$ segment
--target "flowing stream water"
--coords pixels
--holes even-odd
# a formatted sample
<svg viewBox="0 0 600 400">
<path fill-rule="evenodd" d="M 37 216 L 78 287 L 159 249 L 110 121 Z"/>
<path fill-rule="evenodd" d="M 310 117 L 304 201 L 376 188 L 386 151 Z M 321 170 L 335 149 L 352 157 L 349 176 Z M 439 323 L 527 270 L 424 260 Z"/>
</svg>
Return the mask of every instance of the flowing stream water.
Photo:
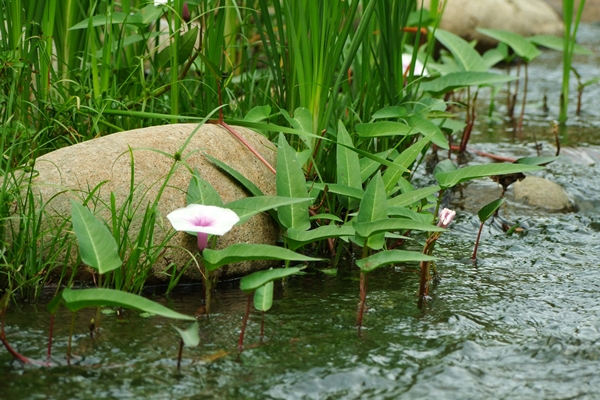
<svg viewBox="0 0 600 400">
<path fill-rule="evenodd" d="M 479 224 L 476 213 L 477 196 L 452 202 L 459 215 L 435 248 L 441 278 L 431 290 L 432 299 L 421 310 L 417 306 L 418 275 L 414 271 L 417 265 L 377 270 L 369 280 L 368 308 L 360 335 L 355 325 L 358 296 L 358 268 L 341 265 L 336 276 L 326 275 L 315 269 L 278 287 L 273 308 L 265 315 L 265 338 L 259 338 L 261 315 L 254 312 L 248 325 L 245 350 L 240 354 L 236 347 L 246 300 L 234 281 L 220 286 L 210 319 L 200 319 L 201 345 L 184 351 L 181 371 L 176 371 L 178 340 L 170 321 L 129 311 L 103 315 L 101 334 L 93 340 L 87 332 L 94 311 L 82 311 L 76 316 L 71 367 L 65 361 L 71 313 L 63 309 L 56 316 L 53 352 L 54 368 L 20 366 L 5 350 L 0 351 L 0 398 L 13 399 L 135 398 L 158 399 L 170 398 L 345 399 L 422 399 L 504 399 L 600 399 L 600 268 L 600 99 L 600 84 L 586 88 L 581 117 L 572 117 L 561 135 L 565 156 L 535 174 L 562 184 L 578 207 L 578 212 L 553 214 L 509 202 L 500 212 L 511 221 L 527 221 L 527 231 L 509 236 L 492 225 L 484 229 L 476 266 L 469 261 Z M 535 156 L 534 133 L 545 156 L 555 152 L 551 121 L 558 113 L 561 55 L 547 50 L 530 65 L 530 85 L 524 129 L 520 135 L 503 118 L 502 93 L 492 118 L 485 116 L 488 100 L 480 99 L 480 114 L 470 146 L 476 149 L 512 157 Z M 6 330 L 10 343 L 27 357 L 45 359 L 49 317 L 44 304 L 12 304 L 6 316 Z M 183 313 L 193 314 L 202 302 L 199 287 L 185 287 L 168 297 L 157 295 L 153 298 Z M 574 65 L 586 80 L 600 75 L 599 56 L 577 57 Z M 580 42 L 600 55 L 600 26 L 586 25 L 581 28 Z M 499 191 L 491 180 L 481 180 L 481 187 Z M 548 99 L 548 112 L 542 107 L 544 94 Z M 475 155 L 474 162 L 490 161 Z"/>
</svg>

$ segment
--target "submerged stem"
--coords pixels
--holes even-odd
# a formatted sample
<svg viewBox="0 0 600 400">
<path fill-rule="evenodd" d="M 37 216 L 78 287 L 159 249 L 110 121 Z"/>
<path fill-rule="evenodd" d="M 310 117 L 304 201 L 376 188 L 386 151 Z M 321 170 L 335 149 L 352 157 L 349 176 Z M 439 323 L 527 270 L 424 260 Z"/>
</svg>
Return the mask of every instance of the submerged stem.
<svg viewBox="0 0 600 400">
<path fill-rule="evenodd" d="M 253 295 L 254 294 L 248 294 L 247 303 L 246 309 L 242 324 L 238 345 L 238 349 L 240 352 L 243 351 L 243 347 L 245 331 L 250 312 L 250 306 L 252 301 Z"/>
</svg>

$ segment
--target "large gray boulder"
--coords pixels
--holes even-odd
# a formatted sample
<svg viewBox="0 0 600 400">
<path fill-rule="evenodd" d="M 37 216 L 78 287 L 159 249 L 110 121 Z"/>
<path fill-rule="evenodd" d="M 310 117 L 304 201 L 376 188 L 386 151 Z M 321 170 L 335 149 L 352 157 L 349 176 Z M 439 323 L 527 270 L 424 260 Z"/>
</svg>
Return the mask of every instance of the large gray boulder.
<svg viewBox="0 0 600 400">
<path fill-rule="evenodd" d="M 224 162 L 240 172 L 267 195 L 275 195 L 275 175 L 238 140 L 222 127 L 206 124 L 198 128 L 197 124 L 172 124 L 117 133 L 64 148 L 38 158 L 34 166 L 38 174 L 33 183 L 36 193 L 40 194 L 45 204 L 47 227 L 70 216 L 70 199 L 81 201 L 92 193 L 89 205 L 94 204 L 94 212 L 106 221 L 110 221 L 111 192 L 115 197 L 117 208 L 121 208 L 131 194 L 133 207 L 137 207 L 128 234 L 134 240 L 140 230 L 146 205 L 153 202 L 162 189 L 158 205 L 159 216 L 155 225 L 154 244 L 161 243 L 172 230 L 166 216 L 170 212 L 186 205 L 186 192 L 194 169 L 219 192 L 225 203 L 248 196 L 244 190 L 233 180 L 219 170 L 205 157 L 205 153 Z M 191 257 L 198 252 L 195 236 L 180 232 L 169 241 L 165 252 L 152 267 L 152 278 L 159 281 L 168 280 L 174 264 L 179 268 L 189 264 L 185 276 L 191 280 L 199 280 L 201 276 Z M 275 244 L 279 234 L 277 225 L 267 214 L 255 216 L 243 225 L 237 226 L 218 240 L 217 248 L 240 242 Z M 245 128 L 234 127 L 273 167 L 276 160 L 276 147 L 262 135 Z M 235 263 L 222 269 L 222 276 L 237 276 L 269 266 L 267 262 Z M 163 184 L 172 170 L 167 185 Z M 134 192 L 131 191 L 132 171 Z"/>
<path fill-rule="evenodd" d="M 573 205 L 564 189 L 559 185 L 549 180 L 534 176 L 528 176 L 520 182 L 515 182 L 513 186 L 515 200 L 533 207 L 539 208 L 549 212 L 568 212 L 575 211 L 575 206 Z"/>
<path fill-rule="evenodd" d="M 440 27 L 456 34 L 469 41 L 477 40 L 479 48 L 488 48 L 495 47 L 498 42 L 477 32 L 477 28 L 501 29 L 517 33 L 523 36 L 530 36 L 540 34 L 561 35 L 563 27 L 562 22 L 555 10 L 543 0 L 445 0 L 446 5 Z M 424 0 L 424 7 L 429 9 L 431 0 Z"/>
</svg>

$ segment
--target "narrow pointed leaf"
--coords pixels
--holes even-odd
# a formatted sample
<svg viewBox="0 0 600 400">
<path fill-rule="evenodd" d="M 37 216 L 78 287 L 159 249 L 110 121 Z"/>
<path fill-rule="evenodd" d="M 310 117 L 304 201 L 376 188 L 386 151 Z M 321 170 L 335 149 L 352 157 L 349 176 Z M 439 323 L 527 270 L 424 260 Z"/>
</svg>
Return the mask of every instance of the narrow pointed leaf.
<svg viewBox="0 0 600 400">
<path fill-rule="evenodd" d="M 562 52 L 564 48 L 564 38 L 562 37 L 550 35 L 533 35 L 535 36 L 528 37 L 527 40 L 540 46 L 546 47 L 546 48 Z M 574 47 L 574 54 L 585 55 L 594 55 L 594 53 L 581 45 L 575 44 Z"/>
<path fill-rule="evenodd" d="M 378 171 L 368 184 L 356 218 L 356 222 L 361 223 L 366 223 L 387 218 L 387 203 L 385 189 L 383 180 L 379 171 Z M 357 244 L 367 246 L 374 249 L 381 249 L 384 243 L 385 235 L 383 232 L 372 236 L 368 235 L 364 236 L 360 235 L 356 238 Z"/>
<path fill-rule="evenodd" d="M 160 304 L 141 296 L 126 292 L 110 289 L 96 288 L 94 289 L 85 289 L 79 290 L 65 289 L 62 294 L 66 307 L 72 311 L 77 311 L 83 308 L 105 306 L 112 306 L 137 309 L 137 310 L 173 319 L 178 319 L 195 321 L 195 317 L 182 314 L 172 310 Z"/>
<path fill-rule="evenodd" d="M 199 171 L 195 169 L 189 184 L 186 199 L 187 204 L 198 204 L 222 207 L 224 205 L 219 194 L 210 183 L 201 178 Z"/>
<path fill-rule="evenodd" d="M 281 268 L 258 271 L 244 277 L 240 281 L 240 289 L 247 293 L 250 293 L 269 282 L 287 277 L 298 273 L 305 267 L 291 267 L 287 268 Z"/>
<path fill-rule="evenodd" d="M 498 163 L 496 164 L 490 164 L 469 166 L 458 169 L 454 171 L 436 173 L 435 176 L 442 188 L 448 188 L 460 183 L 473 179 L 487 176 L 511 174 L 513 173 L 534 171 L 543 169 L 543 167 L 531 165 L 517 164 Z"/>
<path fill-rule="evenodd" d="M 435 225 L 429 224 L 405 218 L 387 218 L 368 222 L 354 222 L 353 226 L 356 231 L 356 234 L 362 237 L 368 237 L 383 232 L 414 230 L 433 232 L 441 232 L 446 229 L 438 227 Z"/>
<path fill-rule="evenodd" d="M 261 196 L 257 197 L 251 197 L 239 199 L 226 204 L 226 207 L 236 212 L 236 214 L 240 217 L 240 221 L 235 225 L 241 225 L 256 214 L 276 208 L 293 204 L 313 202 L 313 198 L 296 198 L 276 196 Z"/>
<path fill-rule="evenodd" d="M 518 80 L 518 77 L 502 74 L 498 74 L 490 72 L 481 72 L 462 71 L 458 72 L 451 72 L 445 75 L 427 82 L 424 82 L 420 85 L 423 91 L 434 93 L 440 93 L 447 92 L 451 90 L 473 86 L 489 86 L 508 82 Z"/>
<path fill-rule="evenodd" d="M 355 128 L 357 133 L 364 138 L 391 136 L 403 136 L 416 133 L 411 126 L 400 122 L 388 121 L 378 121 L 380 122 L 364 123 L 357 124 Z"/>
<path fill-rule="evenodd" d="M 338 121 L 338 127 L 337 140 L 339 144 L 343 144 L 346 146 L 338 145 L 336 151 L 336 168 L 337 184 L 343 185 L 360 190 L 362 193 L 362 185 L 360 165 L 358 154 L 347 147 L 353 147 L 352 140 L 341 121 Z M 355 198 L 342 195 L 337 197 L 341 204 L 345 207 L 352 210 L 358 208 L 359 201 Z"/>
<path fill-rule="evenodd" d="M 254 293 L 254 307 L 259 311 L 266 312 L 272 307 L 273 301 L 274 283 L 271 281 L 256 289 Z"/>
<path fill-rule="evenodd" d="M 209 271 L 213 271 L 222 266 L 228 264 L 245 261 L 260 260 L 304 261 L 319 261 L 322 259 L 309 257 L 281 247 L 263 244 L 258 244 L 238 243 L 219 250 L 206 249 L 202 252 L 206 267 Z"/>
<path fill-rule="evenodd" d="M 288 229 L 286 233 L 286 241 L 289 247 L 293 250 L 297 249 L 302 246 L 312 242 L 338 237 L 347 237 L 354 236 L 355 231 L 351 224 L 339 226 L 331 224 L 307 231 L 291 229 Z"/>
<path fill-rule="evenodd" d="M 411 205 L 418 201 L 431 195 L 438 192 L 442 188 L 436 185 L 436 186 L 427 187 L 414 190 L 409 192 L 403 193 L 388 200 L 386 204 L 390 207 L 403 207 Z"/>
<path fill-rule="evenodd" d="M 341 184 L 319 183 L 311 183 L 310 186 L 315 189 L 323 191 L 327 188 L 328 192 L 337 194 L 355 199 L 362 199 L 364 195 L 364 191 L 360 188 L 353 187 L 346 185 Z"/>
<path fill-rule="evenodd" d="M 235 179 L 249 192 L 255 196 L 262 196 L 263 192 L 251 181 L 238 171 L 221 161 L 205 153 L 202 154 L 207 158 L 216 165 Z"/>
<path fill-rule="evenodd" d="M 560 157 L 558 156 L 547 156 L 543 157 L 526 157 L 520 158 L 515 161 L 515 163 L 519 164 L 532 165 L 544 165 L 554 161 L 558 159 Z"/>
<path fill-rule="evenodd" d="M 500 198 L 496 200 L 495 200 L 481 208 L 478 213 L 478 216 L 481 222 L 483 223 L 489 219 L 499 208 L 504 202 L 506 198 Z"/>
<path fill-rule="evenodd" d="M 295 151 L 287 142 L 283 134 L 280 134 L 278 144 L 276 187 L 277 195 L 285 197 L 309 198 L 303 171 L 296 157 Z M 286 228 L 292 228 L 305 230 L 310 228 L 310 221 L 308 211 L 308 203 L 304 202 L 278 207 L 278 214 L 281 224 Z"/>
<path fill-rule="evenodd" d="M 435 38 L 445 46 L 450 51 L 459 67 L 464 71 L 487 71 L 488 68 L 481 56 L 467 41 L 452 33 L 441 29 L 436 29 L 435 34 Z"/>
<path fill-rule="evenodd" d="M 367 273 L 384 266 L 394 264 L 409 262 L 432 261 L 437 258 L 414 251 L 398 250 L 388 250 L 386 251 L 382 251 L 363 259 L 357 260 L 356 263 L 363 273 Z"/>
<path fill-rule="evenodd" d="M 108 228 L 100 221 L 95 216 L 88 208 L 72 200 L 71 201 L 71 211 L 73 227 L 79 245 L 82 261 L 102 274 L 118 268 L 122 265 L 122 261 L 119 256 L 117 243 Z"/>
<path fill-rule="evenodd" d="M 524 37 L 516 33 L 502 30 L 493 29 L 477 28 L 478 31 L 490 37 L 506 44 L 511 47 L 516 54 L 527 62 L 529 62 L 541 54 L 541 51 L 534 45 Z"/>
</svg>

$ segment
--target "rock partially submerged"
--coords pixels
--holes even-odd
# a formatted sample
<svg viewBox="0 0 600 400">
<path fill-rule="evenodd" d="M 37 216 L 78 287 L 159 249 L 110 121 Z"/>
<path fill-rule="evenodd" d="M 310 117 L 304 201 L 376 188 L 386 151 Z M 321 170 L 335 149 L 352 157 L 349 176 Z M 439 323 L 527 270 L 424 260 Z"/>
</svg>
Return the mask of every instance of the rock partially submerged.
<svg viewBox="0 0 600 400">
<path fill-rule="evenodd" d="M 194 169 L 219 192 L 223 201 L 227 203 L 247 196 L 244 190 L 232 179 L 217 168 L 205 157 L 205 153 L 224 162 L 241 173 L 267 195 L 275 195 L 275 175 L 235 137 L 223 128 L 216 125 L 175 124 L 139 129 L 113 134 L 57 150 L 37 159 L 35 165 L 38 175 L 32 183 L 46 205 L 45 226 L 52 226 L 51 222 L 70 217 L 70 199 L 82 200 L 90 197 L 89 205 L 94 204 L 96 214 L 108 222 L 111 217 L 110 206 L 112 193 L 118 209 L 123 206 L 131 194 L 134 216 L 128 234 L 134 241 L 139 232 L 147 205 L 152 203 L 162 189 L 157 209 L 159 213 L 155 227 L 153 243 L 159 245 L 172 230 L 165 217 L 169 212 L 186 205 L 186 193 Z M 217 249 L 235 243 L 259 243 L 274 244 L 280 235 L 276 223 L 267 214 L 259 214 L 218 239 Z M 152 268 L 152 277 L 159 281 L 168 280 L 174 264 L 179 268 L 188 265 L 198 250 L 195 236 L 179 232 L 168 243 L 164 253 Z M 245 128 L 234 127 L 272 166 L 276 160 L 276 147 L 262 135 Z M 223 276 L 238 276 L 271 265 L 266 262 L 248 262 L 230 265 L 222 269 Z M 191 280 L 200 280 L 200 273 L 193 264 L 184 275 Z"/>
<path fill-rule="evenodd" d="M 445 0 L 446 4 L 440 27 L 462 37 L 468 41 L 477 40 L 478 46 L 484 49 L 497 46 L 496 41 L 478 32 L 477 28 L 499 29 L 514 32 L 526 37 L 539 34 L 562 35 L 563 25 L 561 20 L 555 10 L 543 0 L 479 0 L 475 1 L 467 0 Z M 429 9 L 431 0 L 424 0 L 424 7 Z"/>
<path fill-rule="evenodd" d="M 559 185 L 546 179 L 534 176 L 527 176 L 524 180 L 514 183 L 514 196 L 516 201 L 519 201 L 530 206 L 540 208 L 549 212 L 574 212 L 576 208 L 570 200 L 564 189 Z"/>
</svg>

